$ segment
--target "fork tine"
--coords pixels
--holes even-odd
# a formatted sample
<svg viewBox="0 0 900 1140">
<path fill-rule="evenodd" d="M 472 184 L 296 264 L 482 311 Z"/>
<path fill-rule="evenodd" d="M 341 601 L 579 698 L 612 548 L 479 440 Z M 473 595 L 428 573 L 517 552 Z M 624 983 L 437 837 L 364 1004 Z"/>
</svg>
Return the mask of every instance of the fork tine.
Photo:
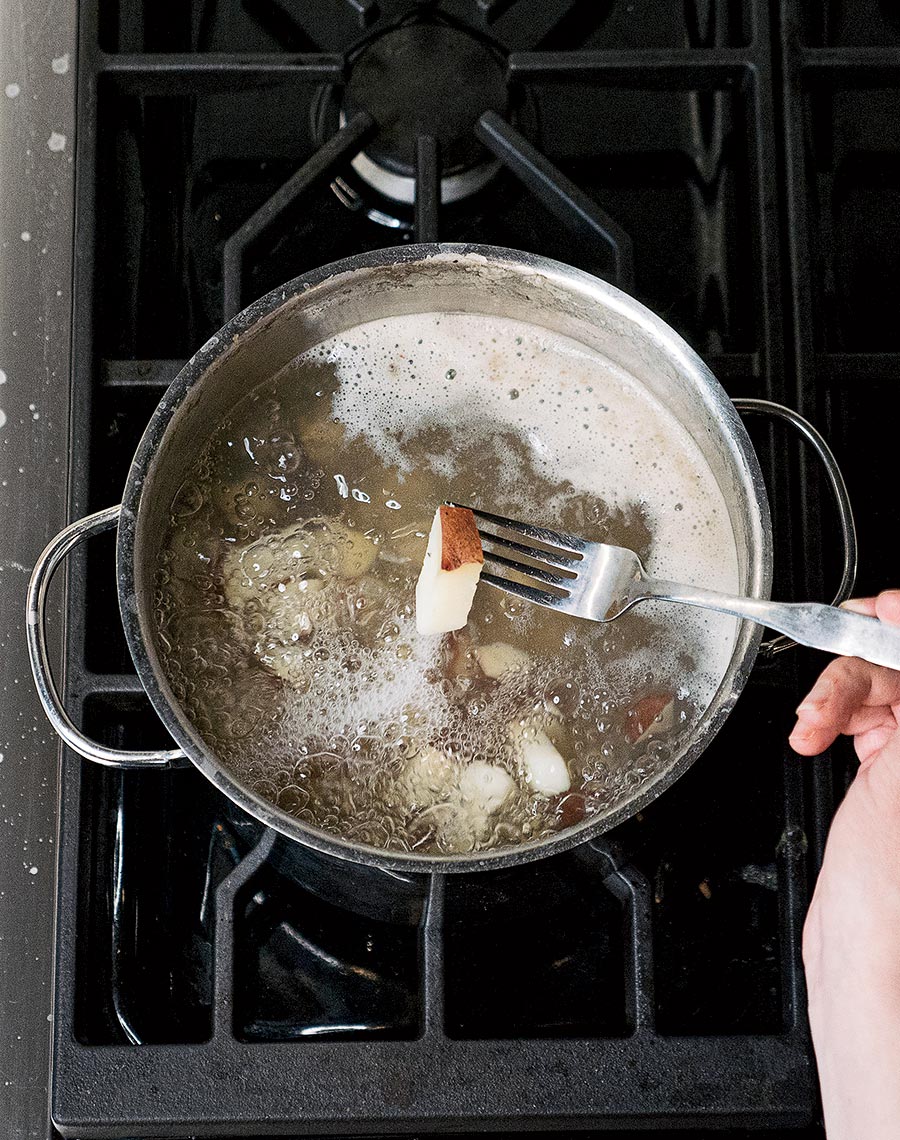
<svg viewBox="0 0 900 1140">
<path fill-rule="evenodd" d="M 565 597 L 518 583 L 484 571 L 479 580 L 488 583 L 508 593 L 533 603 L 549 608 L 558 608 L 567 600 Z"/>
<path fill-rule="evenodd" d="M 484 550 L 483 555 L 485 562 L 489 561 L 503 567 L 524 575 L 564 589 L 574 584 L 576 579 L 552 573 L 534 566 L 526 565 L 490 551 Z"/>
<path fill-rule="evenodd" d="M 579 537 L 510 519 L 472 507 L 468 507 L 476 517 L 544 543 L 577 553 L 583 552 L 587 545 L 587 541 Z M 462 506 L 464 505 L 447 501 L 446 506 Z"/>
<path fill-rule="evenodd" d="M 478 529 L 482 538 L 517 553 L 536 560 L 540 563 L 546 563 L 569 570 L 576 573 L 581 561 L 577 555 L 568 553 L 564 554 L 556 551 L 551 552 L 537 547 L 528 546 L 508 538 Z"/>
</svg>

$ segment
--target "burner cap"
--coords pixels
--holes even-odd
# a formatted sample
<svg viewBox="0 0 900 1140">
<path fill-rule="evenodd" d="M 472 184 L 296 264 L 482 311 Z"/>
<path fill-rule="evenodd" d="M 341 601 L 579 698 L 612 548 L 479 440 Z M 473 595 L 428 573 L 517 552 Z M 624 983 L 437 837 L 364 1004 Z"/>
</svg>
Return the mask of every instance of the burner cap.
<svg viewBox="0 0 900 1140">
<path fill-rule="evenodd" d="M 437 23 L 415 23 L 386 33 L 363 50 L 355 63 L 344 95 L 343 112 L 347 119 L 361 109 L 369 112 L 382 129 L 366 148 L 365 155 L 374 165 L 406 178 L 414 176 L 416 138 L 429 134 L 439 142 L 443 175 L 450 175 L 474 168 L 485 161 L 485 152 L 473 135 L 474 124 L 483 112 L 490 109 L 504 115 L 508 102 L 503 62 L 484 42 L 463 31 Z"/>
</svg>

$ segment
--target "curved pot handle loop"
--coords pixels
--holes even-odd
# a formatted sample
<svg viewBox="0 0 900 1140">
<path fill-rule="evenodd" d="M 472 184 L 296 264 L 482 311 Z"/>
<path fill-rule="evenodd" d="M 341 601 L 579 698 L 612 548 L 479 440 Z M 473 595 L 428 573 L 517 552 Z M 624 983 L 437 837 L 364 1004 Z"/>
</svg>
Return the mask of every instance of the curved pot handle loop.
<svg viewBox="0 0 900 1140">
<path fill-rule="evenodd" d="M 855 524 L 851 505 L 845 482 L 836 459 L 828 444 L 816 428 L 806 419 L 793 409 L 769 400 L 752 398 L 736 398 L 731 401 L 739 412 L 747 414 L 763 414 L 782 419 L 794 427 L 811 444 L 823 463 L 838 509 L 844 555 L 842 576 L 839 587 L 831 604 L 837 606 L 850 597 L 855 584 L 857 565 L 857 540 Z M 764 653 L 774 654 L 797 644 L 783 635 L 763 643 L 761 648 Z"/>
<path fill-rule="evenodd" d="M 115 506 L 86 517 L 69 525 L 48 544 L 37 560 L 29 581 L 26 611 L 26 633 L 29 656 L 36 687 L 43 707 L 54 729 L 68 747 L 83 757 L 101 764 L 121 768 L 167 768 L 184 759 L 185 755 L 180 749 L 151 751 L 125 751 L 106 747 L 87 738 L 69 718 L 53 681 L 47 649 L 45 627 L 45 609 L 47 588 L 56 568 L 72 549 L 87 538 L 116 527 L 121 507 Z"/>
</svg>

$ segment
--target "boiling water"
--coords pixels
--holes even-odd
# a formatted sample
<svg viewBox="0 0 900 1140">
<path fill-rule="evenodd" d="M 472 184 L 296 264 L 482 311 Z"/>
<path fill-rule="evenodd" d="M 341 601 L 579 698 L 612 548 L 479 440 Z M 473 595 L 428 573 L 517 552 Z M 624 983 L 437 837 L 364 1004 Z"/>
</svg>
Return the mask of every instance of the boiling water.
<svg viewBox="0 0 900 1140">
<path fill-rule="evenodd" d="M 443 637 L 420 637 L 415 629 L 414 590 L 435 508 L 446 498 L 636 549 L 655 575 L 732 591 L 739 587 L 735 544 L 723 498 L 698 449 L 679 423 L 635 380 L 583 345 L 512 320 L 468 314 L 427 314 L 387 319 L 358 327 L 301 355 L 270 382 L 250 393 L 215 432 L 175 499 L 157 583 L 157 617 L 165 668 L 179 702 L 212 748 L 241 782 L 311 825 L 373 847 L 440 855 L 496 848 L 539 839 L 595 813 L 606 813 L 664 770 L 672 748 L 705 710 L 729 663 L 736 629 L 733 619 L 680 607 L 647 604 L 605 627 L 521 603 L 484 584 L 479 587 L 466 629 Z M 525 759 L 525 742 L 543 732 L 566 761 L 572 787 L 552 797 L 535 791 Z"/>
</svg>

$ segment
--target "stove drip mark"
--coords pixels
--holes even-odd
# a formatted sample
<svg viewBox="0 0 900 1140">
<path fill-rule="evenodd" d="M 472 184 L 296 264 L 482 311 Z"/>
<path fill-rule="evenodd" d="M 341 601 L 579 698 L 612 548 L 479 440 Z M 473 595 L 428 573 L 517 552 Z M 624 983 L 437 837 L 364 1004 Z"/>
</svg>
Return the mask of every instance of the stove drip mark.
<svg viewBox="0 0 900 1140">
<path fill-rule="evenodd" d="M 615 279 L 620 288 L 630 291 L 634 283 L 633 252 L 631 239 L 624 229 L 510 124 L 494 112 L 486 111 L 476 125 L 476 135 L 497 157 L 534 195 L 548 209 L 563 221 L 569 228 L 594 240 L 599 239 L 609 247 L 612 254 Z"/>
<path fill-rule="evenodd" d="M 240 311 L 242 302 L 241 283 L 244 254 L 259 238 L 297 199 L 320 183 L 328 181 L 335 169 L 349 156 L 354 155 L 375 130 L 375 124 L 370 115 L 362 110 L 306 161 L 225 243 L 223 254 L 224 316 L 226 321 Z"/>
</svg>

